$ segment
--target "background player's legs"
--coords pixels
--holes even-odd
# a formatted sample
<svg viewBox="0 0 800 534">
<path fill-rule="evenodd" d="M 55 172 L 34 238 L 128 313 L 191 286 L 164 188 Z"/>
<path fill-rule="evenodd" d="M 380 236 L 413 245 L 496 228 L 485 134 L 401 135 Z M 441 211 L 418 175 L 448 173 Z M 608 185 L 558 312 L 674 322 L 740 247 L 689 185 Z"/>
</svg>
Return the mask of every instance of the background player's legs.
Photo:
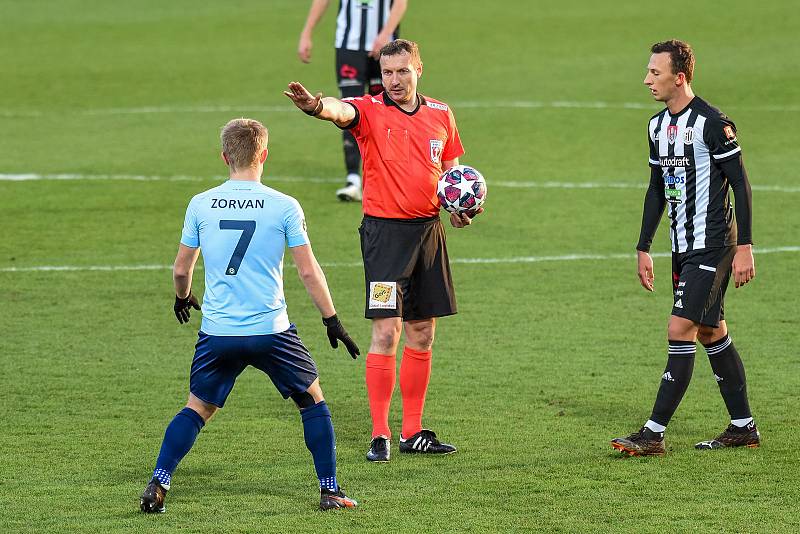
<svg viewBox="0 0 800 534">
<path fill-rule="evenodd" d="M 403 417 L 401 437 L 409 437 L 422 430 L 422 416 L 431 370 L 431 350 L 434 338 L 435 328 L 435 318 L 404 322 L 406 341 L 402 357 L 400 371 L 400 387 L 402 396 L 403 412 Z"/>
<path fill-rule="evenodd" d="M 347 201 L 360 201 L 362 196 L 361 193 L 361 158 L 359 148 L 353 134 L 348 130 L 343 130 L 342 133 L 344 157 L 347 175 L 345 187 L 337 190 L 337 196 L 340 200 Z M 365 88 L 364 83 L 360 81 L 358 85 L 340 85 L 340 92 L 342 98 L 363 96 Z"/>
<path fill-rule="evenodd" d="M 365 79 L 368 89 L 370 95 L 374 96 L 380 94 L 383 90 L 381 68 L 378 60 L 368 56 L 366 60 L 366 74 Z"/>
<path fill-rule="evenodd" d="M 336 72 L 337 82 L 342 98 L 364 96 L 367 79 L 367 56 L 365 52 L 342 49 L 336 49 Z M 361 186 L 361 176 L 360 172 L 361 160 L 359 149 L 353 135 L 345 129 L 342 134 L 346 171 L 347 169 L 346 185 L 336 191 L 337 197 L 343 201 L 360 201 L 362 197 Z"/>
<path fill-rule="evenodd" d="M 747 396 L 745 371 L 740 357 L 728 333 L 725 321 L 720 321 L 719 327 L 702 326 L 698 333 L 698 338 L 705 348 L 722 396 L 730 415 L 732 424 L 738 427 L 744 427 L 753 421 Z"/>
<path fill-rule="evenodd" d="M 699 325 L 690 320 L 672 315 L 670 319 L 668 330 L 668 361 L 661 382 L 651 416 L 645 426 L 655 432 L 663 432 L 682 399 L 688 387 L 692 375 L 696 348 L 695 344 Z"/>
<path fill-rule="evenodd" d="M 312 456 L 315 468 L 321 487 L 336 492 L 338 488 L 336 473 L 335 435 L 330 412 L 325 400 L 317 377 L 305 393 L 292 396 L 300 411 L 303 426 L 305 443 Z"/>
<path fill-rule="evenodd" d="M 193 445 L 200 431 L 205 424 L 217 411 L 217 407 L 202 400 L 190 393 L 186 406 L 175 416 L 167 427 L 153 475 L 165 489 L 169 489 L 172 474 L 181 460 L 189 451 Z"/>
<path fill-rule="evenodd" d="M 372 319 L 372 338 L 366 364 L 366 381 L 372 421 L 372 438 L 380 436 L 391 437 L 391 433 L 388 422 L 389 409 L 396 379 L 396 363 L 395 356 L 400 337 L 402 322 L 399 317 L 389 317 Z"/>
</svg>

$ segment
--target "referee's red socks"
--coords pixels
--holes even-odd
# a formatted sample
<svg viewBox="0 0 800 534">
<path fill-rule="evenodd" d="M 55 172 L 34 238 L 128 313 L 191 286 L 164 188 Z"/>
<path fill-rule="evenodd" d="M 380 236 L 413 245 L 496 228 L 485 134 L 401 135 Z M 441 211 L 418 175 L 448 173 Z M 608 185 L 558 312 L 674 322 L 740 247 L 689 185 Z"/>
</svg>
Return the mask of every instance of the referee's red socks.
<svg viewBox="0 0 800 534">
<path fill-rule="evenodd" d="M 422 417 L 427 389 L 429 382 L 431 370 L 431 351 L 419 351 L 405 346 L 403 352 L 400 371 L 400 387 L 402 395 L 403 412 L 402 429 L 401 436 L 407 438 L 422 430 Z"/>
<path fill-rule="evenodd" d="M 372 438 L 383 435 L 390 439 L 391 435 L 388 420 L 390 405 L 396 379 L 396 359 L 394 354 L 388 355 L 368 352 L 366 360 L 366 382 L 372 421 L 373 425 Z"/>
</svg>

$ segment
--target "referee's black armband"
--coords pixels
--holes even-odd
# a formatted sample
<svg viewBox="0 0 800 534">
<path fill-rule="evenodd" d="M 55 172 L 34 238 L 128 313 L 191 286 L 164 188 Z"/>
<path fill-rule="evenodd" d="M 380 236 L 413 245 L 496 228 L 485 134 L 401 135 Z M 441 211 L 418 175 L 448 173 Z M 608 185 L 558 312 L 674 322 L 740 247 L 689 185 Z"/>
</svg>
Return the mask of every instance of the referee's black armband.
<svg viewBox="0 0 800 534">
<path fill-rule="evenodd" d="M 360 112 L 358 108 L 354 105 L 348 102 L 342 102 L 345 104 L 349 105 L 353 108 L 355 112 L 355 116 L 353 120 L 348 124 L 344 126 L 340 126 L 335 123 L 337 127 L 343 130 L 349 130 L 355 127 L 359 123 L 360 119 Z"/>
</svg>

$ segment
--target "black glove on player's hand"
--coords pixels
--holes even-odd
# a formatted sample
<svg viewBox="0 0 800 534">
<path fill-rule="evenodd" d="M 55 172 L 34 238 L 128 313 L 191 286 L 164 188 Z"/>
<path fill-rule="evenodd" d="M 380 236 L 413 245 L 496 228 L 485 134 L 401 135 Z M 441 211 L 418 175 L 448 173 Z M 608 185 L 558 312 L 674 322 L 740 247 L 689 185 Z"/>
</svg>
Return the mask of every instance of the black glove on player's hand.
<svg viewBox="0 0 800 534">
<path fill-rule="evenodd" d="M 177 319 L 181 324 L 188 322 L 190 317 L 190 307 L 200 311 L 201 308 L 195 296 L 191 292 L 187 298 L 181 298 L 176 295 L 174 307 L 174 312 Z"/>
<path fill-rule="evenodd" d="M 341 340 L 353 359 L 356 359 L 360 352 L 359 348 L 346 331 L 335 313 L 334 315 L 328 318 L 323 318 L 322 321 L 327 329 L 327 334 L 332 348 L 338 348 L 338 341 Z"/>
</svg>

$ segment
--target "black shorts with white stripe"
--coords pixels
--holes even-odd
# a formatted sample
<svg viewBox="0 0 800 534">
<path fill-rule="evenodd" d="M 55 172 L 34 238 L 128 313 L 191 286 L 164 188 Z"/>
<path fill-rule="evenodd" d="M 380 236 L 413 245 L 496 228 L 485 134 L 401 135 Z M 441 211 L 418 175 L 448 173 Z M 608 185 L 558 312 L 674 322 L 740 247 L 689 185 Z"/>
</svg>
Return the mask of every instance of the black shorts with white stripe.
<svg viewBox="0 0 800 534">
<path fill-rule="evenodd" d="M 680 253 L 672 253 L 672 273 L 674 300 L 672 315 L 685 318 L 702 325 L 718 327 L 720 321 L 724 319 L 724 298 L 731 273 L 735 246 L 710 248 Z"/>
</svg>

